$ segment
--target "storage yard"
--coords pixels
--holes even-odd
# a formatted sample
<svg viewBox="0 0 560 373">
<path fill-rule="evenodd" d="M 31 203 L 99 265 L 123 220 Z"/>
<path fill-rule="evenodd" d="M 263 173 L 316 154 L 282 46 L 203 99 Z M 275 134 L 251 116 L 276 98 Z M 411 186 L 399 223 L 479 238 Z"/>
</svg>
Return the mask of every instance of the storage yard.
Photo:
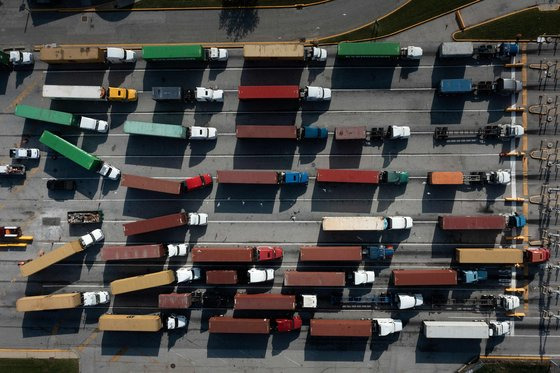
<svg viewBox="0 0 560 373">
<path fill-rule="evenodd" d="M 146 47 L 136 51 L 138 61 L 106 70 L 102 51 L 87 52 L 92 61 L 61 64 L 58 54 L 50 66 L 37 57 L 31 77 L 33 89 L 16 84 L 16 71 L 7 76 L 6 92 L 0 100 L 6 110 L 0 118 L 4 151 L 16 146 L 41 149 L 41 159 L 17 161 L 26 165 L 26 176 L 3 175 L 0 196 L 6 242 L 12 225 L 33 236 L 26 248 L 7 248 L 2 254 L 0 277 L 6 288 L 0 312 L 0 330 L 7 338 L 0 347 L 78 349 L 84 364 L 110 360 L 115 356 L 137 368 L 149 357 L 157 361 L 161 372 L 172 362 L 183 368 L 188 355 L 195 365 L 227 369 L 229 364 L 264 359 L 257 368 L 282 369 L 288 359 L 298 361 L 292 369 L 361 368 L 375 360 L 392 359 L 396 371 L 410 371 L 440 360 L 444 370 L 456 369 L 479 354 L 560 356 L 556 321 L 559 267 L 557 248 L 557 114 L 549 121 L 529 112 L 529 107 L 555 99 L 556 84 L 543 85 L 542 71 L 533 67 L 543 59 L 555 59 L 551 45 L 538 51 L 535 43 L 523 44 L 518 54 L 479 57 L 471 47 L 440 58 L 440 43 L 418 42 L 407 45 L 391 42 L 372 53 L 367 46 L 325 46 L 323 51 L 293 45 L 284 59 L 279 48 L 229 48 L 224 56 L 223 49 Z M 163 86 L 221 87 L 224 102 L 154 101 L 151 88 Z M 125 87 L 124 98 L 53 99 L 43 93 L 43 86 L 57 87 L 76 84 L 94 87 L 96 92 Z M 472 85 L 446 93 L 439 84 L 443 79 L 471 79 Z M 75 190 L 52 190 L 45 185 L 51 179 L 75 181 Z M 94 214 L 98 221 L 71 220 L 68 211 Z M 508 88 L 508 80 L 519 81 L 524 88 L 517 93 L 515 83 Z M 17 299 L 66 293 L 55 298 Z M 493 83 L 489 90 L 481 89 L 477 82 Z M 448 127 L 444 141 L 436 127 Z M 94 236 L 94 228 L 101 228 L 103 237 Z M 77 88 L 68 95 L 88 93 Z M 108 121 L 108 133 L 100 129 Z"/>
</svg>

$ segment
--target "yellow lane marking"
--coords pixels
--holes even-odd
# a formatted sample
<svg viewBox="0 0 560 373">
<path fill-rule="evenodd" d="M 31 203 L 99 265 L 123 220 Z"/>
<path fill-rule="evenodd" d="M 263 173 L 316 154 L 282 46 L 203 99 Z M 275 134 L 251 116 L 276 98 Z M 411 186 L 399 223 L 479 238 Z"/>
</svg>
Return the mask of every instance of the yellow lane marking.
<svg viewBox="0 0 560 373">
<path fill-rule="evenodd" d="M 487 359 L 492 360 L 536 360 L 549 361 L 551 357 L 543 356 L 516 356 L 498 355 L 488 356 L 480 355 L 479 358 L 483 360 Z"/>
<path fill-rule="evenodd" d="M 65 353 L 68 352 L 72 352 L 71 350 L 63 349 L 39 349 L 19 348 L 0 348 L 0 353 L 5 352 L 30 352 L 47 353 L 51 353 L 61 352 Z"/>
<path fill-rule="evenodd" d="M 91 342 L 93 342 L 98 335 L 98 331 L 94 331 L 80 344 L 76 347 L 76 350 L 80 352 L 84 350 Z"/>
<path fill-rule="evenodd" d="M 110 360 L 110 362 L 116 362 L 120 359 L 122 355 L 126 353 L 128 349 L 128 347 L 124 347 L 117 351 L 117 352 Z"/>
<path fill-rule="evenodd" d="M 40 75 L 34 79 L 28 86 L 24 88 L 22 92 L 10 103 L 10 105 L 3 110 L 4 113 L 8 113 L 12 111 L 15 107 L 17 105 L 33 91 L 42 78 L 42 75 Z"/>
</svg>

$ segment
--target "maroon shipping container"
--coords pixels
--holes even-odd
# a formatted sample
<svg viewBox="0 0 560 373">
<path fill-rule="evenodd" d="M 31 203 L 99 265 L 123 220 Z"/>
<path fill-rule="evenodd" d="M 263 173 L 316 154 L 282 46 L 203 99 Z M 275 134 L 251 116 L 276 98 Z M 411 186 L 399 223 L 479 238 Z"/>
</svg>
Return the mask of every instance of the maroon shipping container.
<svg viewBox="0 0 560 373">
<path fill-rule="evenodd" d="M 366 126 L 360 126 L 358 127 L 351 127 L 335 128 L 335 140 L 366 140 Z"/>
<path fill-rule="evenodd" d="M 217 316 L 209 318 L 209 333 L 231 333 L 254 334 L 270 334 L 270 319 L 260 319 L 238 318 L 223 316 Z"/>
<path fill-rule="evenodd" d="M 368 320 L 336 320 L 310 319 L 310 335 L 313 336 L 342 337 L 370 337 L 372 334 L 372 321 Z"/>
<path fill-rule="evenodd" d="M 229 170 L 222 170 L 217 172 L 217 179 L 219 183 L 244 184 L 278 184 L 278 173 L 275 171 L 257 171 Z"/>
<path fill-rule="evenodd" d="M 189 308 L 192 304 L 192 293 L 171 293 L 169 294 L 159 294 L 158 299 L 158 307 L 162 309 L 185 309 Z"/>
<path fill-rule="evenodd" d="M 124 235 L 129 236 L 144 233 L 166 229 L 186 225 L 188 221 L 185 213 L 182 212 L 149 219 L 132 222 L 123 224 Z"/>
<path fill-rule="evenodd" d="M 300 261 L 304 262 L 315 261 L 345 261 L 360 262 L 362 259 L 362 250 L 361 246 L 302 246 L 300 249 Z"/>
<path fill-rule="evenodd" d="M 429 269 L 425 270 L 392 270 L 394 285 L 397 286 L 412 286 L 435 285 L 457 285 L 457 273 L 455 270 L 447 269 L 442 269 L 432 270 Z"/>
<path fill-rule="evenodd" d="M 159 258 L 164 257 L 167 253 L 167 251 L 163 244 L 153 244 L 151 245 L 142 245 L 120 246 L 104 246 L 101 250 L 101 258 L 106 261 L 115 260 L 122 260 L 145 259 Z"/>
<path fill-rule="evenodd" d="M 295 295 L 269 294 L 246 294 L 236 293 L 234 300 L 234 310 L 295 310 L 296 306 L 296 299 Z"/>
<path fill-rule="evenodd" d="M 368 170 L 358 170 L 336 169 L 317 169 L 317 182 L 322 182 L 355 183 L 372 184 L 378 184 L 380 177 L 380 171 Z"/>
<path fill-rule="evenodd" d="M 239 100 L 260 99 L 299 99 L 299 86 L 295 85 L 282 86 L 281 84 L 276 86 L 239 86 L 238 91 Z"/>
<path fill-rule="evenodd" d="M 191 249 L 192 261 L 195 262 L 254 262 L 254 248 L 250 247 L 233 248 L 215 247 L 195 247 Z"/>
<path fill-rule="evenodd" d="M 504 216 L 496 215 L 485 215 L 463 216 L 457 216 L 448 215 L 444 216 L 439 216 L 439 227 L 444 230 L 502 230 L 506 228 L 506 219 Z"/>
<path fill-rule="evenodd" d="M 314 286 L 318 287 L 335 286 L 345 286 L 345 272 L 300 272 L 291 270 L 284 273 L 284 286 Z"/>
<path fill-rule="evenodd" d="M 233 270 L 210 270 L 206 272 L 206 284 L 215 285 L 234 285 L 238 283 L 238 278 L 237 271 Z"/>
<path fill-rule="evenodd" d="M 236 125 L 236 137 L 240 139 L 249 138 L 260 139 L 264 139 L 268 138 L 273 139 L 297 139 L 297 130 L 296 126 L 267 125 Z"/>
<path fill-rule="evenodd" d="M 171 194 L 180 195 L 182 188 L 182 183 L 178 181 L 174 181 L 158 179 L 148 177 L 132 175 L 128 174 L 121 174 L 121 186 L 125 186 L 131 188 L 147 190 Z"/>
</svg>

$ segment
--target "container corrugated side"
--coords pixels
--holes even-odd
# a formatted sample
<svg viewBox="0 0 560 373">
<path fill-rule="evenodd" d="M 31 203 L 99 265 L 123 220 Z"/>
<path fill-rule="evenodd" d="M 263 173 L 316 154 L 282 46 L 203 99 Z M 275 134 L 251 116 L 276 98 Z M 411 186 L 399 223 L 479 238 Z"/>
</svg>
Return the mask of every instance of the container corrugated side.
<svg viewBox="0 0 560 373">
<path fill-rule="evenodd" d="M 317 319 L 310 319 L 310 335 L 313 336 L 338 337 L 368 337 L 372 335 L 372 320 L 339 320 Z"/>
<path fill-rule="evenodd" d="M 341 261 L 358 262 L 362 260 L 362 246 L 302 246 L 300 249 L 300 262 L 321 261 Z"/>
</svg>

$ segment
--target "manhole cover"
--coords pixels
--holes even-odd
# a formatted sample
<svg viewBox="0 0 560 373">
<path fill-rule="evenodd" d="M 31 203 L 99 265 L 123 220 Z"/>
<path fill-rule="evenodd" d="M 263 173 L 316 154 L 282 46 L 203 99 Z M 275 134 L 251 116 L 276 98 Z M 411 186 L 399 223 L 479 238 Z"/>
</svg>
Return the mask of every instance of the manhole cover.
<svg viewBox="0 0 560 373">
<path fill-rule="evenodd" d="M 81 19 L 82 22 L 87 22 L 88 21 L 88 17 L 86 16 L 82 16 Z"/>
</svg>

